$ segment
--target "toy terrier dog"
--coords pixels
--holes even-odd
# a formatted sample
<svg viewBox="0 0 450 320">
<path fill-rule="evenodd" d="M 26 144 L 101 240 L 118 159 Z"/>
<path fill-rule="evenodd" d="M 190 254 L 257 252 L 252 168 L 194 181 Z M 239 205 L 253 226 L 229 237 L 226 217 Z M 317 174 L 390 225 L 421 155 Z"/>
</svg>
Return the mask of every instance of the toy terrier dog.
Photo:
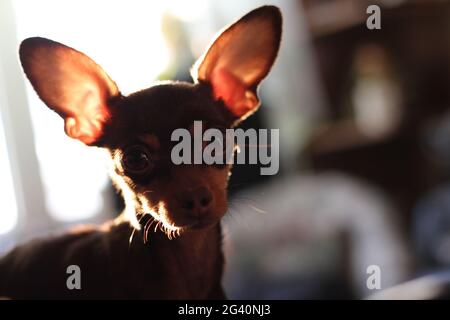
<svg viewBox="0 0 450 320">
<path fill-rule="evenodd" d="M 65 134 L 88 145 L 104 149 L 109 155 L 110 176 L 125 200 L 125 211 L 117 218 L 97 227 L 87 227 L 69 232 L 61 236 L 36 240 L 16 248 L 0 260 L 0 295 L 16 299 L 40 298 L 75 299 L 107 298 L 112 299 L 225 299 L 221 283 L 224 260 L 221 247 L 222 239 L 220 221 L 227 211 L 227 182 L 230 175 L 231 164 L 173 164 L 170 153 L 174 145 L 170 133 L 179 128 L 192 129 L 193 121 L 201 121 L 206 127 L 222 130 L 233 127 L 257 110 L 260 103 L 257 94 L 258 85 L 268 73 L 277 55 L 281 38 L 282 18 L 279 9 L 273 6 L 264 6 L 250 12 L 224 30 L 194 66 L 191 73 L 195 83 L 171 82 L 160 84 L 124 97 L 114 82 L 99 65 L 82 53 L 60 43 L 37 37 L 25 39 L 20 46 L 20 59 L 25 73 L 37 93 L 47 106 L 63 117 Z M 76 267 L 80 272 L 80 283 L 75 288 L 68 285 L 68 267 Z"/>
</svg>

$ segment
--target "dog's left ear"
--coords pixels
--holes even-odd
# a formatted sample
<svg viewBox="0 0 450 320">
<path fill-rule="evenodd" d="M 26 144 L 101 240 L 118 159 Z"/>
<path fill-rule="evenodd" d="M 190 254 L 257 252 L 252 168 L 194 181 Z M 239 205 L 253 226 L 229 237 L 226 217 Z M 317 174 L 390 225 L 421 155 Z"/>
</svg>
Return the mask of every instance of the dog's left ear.
<svg viewBox="0 0 450 320">
<path fill-rule="evenodd" d="M 195 81 L 209 83 L 213 90 L 214 98 L 223 101 L 228 109 L 239 119 L 243 119 L 255 112 L 260 104 L 257 94 L 257 88 L 262 79 L 267 75 L 277 55 L 281 39 L 282 19 L 280 11 L 276 6 L 263 6 L 252 11 L 224 30 L 215 40 L 204 55 L 197 61 L 192 71 L 192 75 Z"/>
</svg>

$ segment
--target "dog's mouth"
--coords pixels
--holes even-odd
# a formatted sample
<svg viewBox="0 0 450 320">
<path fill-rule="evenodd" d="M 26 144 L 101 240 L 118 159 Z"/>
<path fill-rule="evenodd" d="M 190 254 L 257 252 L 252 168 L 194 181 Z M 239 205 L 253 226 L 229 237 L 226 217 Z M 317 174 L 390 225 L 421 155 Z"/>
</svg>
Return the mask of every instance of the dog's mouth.
<svg viewBox="0 0 450 320">
<path fill-rule="evenodd" d="M 184 233 L 189 232 L 203 231 L 211 228 L 217 224 L 223 215 L 217 211 L 212 211 L 202 216 L 187 216 L 183 213 L 172 212 L 166 208 L 166 204 L 163 202 L 159 202 L 158 205 L 151 207 L 147 201 L 140 201 L 143 205 L 143 213 L 138 216 L 138 220 L 145 235 L 147 235 L 151 232 L 161 231 L 167 235 L 169 239 L 175 238 L 180 236 Z"/>
<path fill-rule="evenodd" d="M 196 231 L 201 230 L 208 229 L 212 227 L 218 223 L 219 219 L 207 218 L 203 218 L 201 219 L 197 219 L 194 221 L 186 223 L 175 223 L 177 222 L 171 223 L 164 219 L 160 221 L 166 229 L 173 231 L 183 232 L 192 231 Z"/>
<path fill-rule="evenodd" d="M 198 221 L 192 224 L 188 227 L 188 229 L 195 230 L 209 229 L 210 228 L 217 224 L 219 220 L 217 219 L 199 219 Z"/>
<path fill-rule="evenodd" d="M 220 219 L 207 217 L 197 219 L 190 221 L 177 222 L 167 217 L 159 214 L 156 218 L 152 213 L 146 213 L 139 219 L 138 219 L 141 226 L 145 233 L 158 231 L 158 229 L 166 234 L 171 239 L 180 236 L 186 232 L 192 232 L 206 230 L 214 226 L 218 223 Z"/>
</svg>

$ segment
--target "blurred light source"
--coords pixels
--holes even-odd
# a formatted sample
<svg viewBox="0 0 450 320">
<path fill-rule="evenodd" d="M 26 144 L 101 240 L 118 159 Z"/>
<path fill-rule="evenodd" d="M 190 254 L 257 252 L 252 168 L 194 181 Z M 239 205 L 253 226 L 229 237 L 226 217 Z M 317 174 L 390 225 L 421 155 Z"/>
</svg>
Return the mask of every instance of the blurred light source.
<svg viewBox="0 0 450 320">
<path fill-rule="evenodd" d="M 0 234 L 4 234 L 13 230 L 17 223 L 18 217 L 18 212 L 12 177 L 11 172 L 11 168 L 9 160 L 9 156 L 7 151 L 2 120 L 0 115 L 0 188 L 1 201 L 0 218 Z"/>
<path fill-rule="evenodd" d="M 357 124 L 360 130 L 370 137 L 375 138 L 381 138 L 392 133 L 400 126 L 403 117 L 401 85 L 398 81 L 396 73 L 393 69 L 388 52 L 382 47 L 376 44 L 366 44 L 357 49 L 354 61 L 355 76 L 352 97 L 353 106 Z"/>
</svg>

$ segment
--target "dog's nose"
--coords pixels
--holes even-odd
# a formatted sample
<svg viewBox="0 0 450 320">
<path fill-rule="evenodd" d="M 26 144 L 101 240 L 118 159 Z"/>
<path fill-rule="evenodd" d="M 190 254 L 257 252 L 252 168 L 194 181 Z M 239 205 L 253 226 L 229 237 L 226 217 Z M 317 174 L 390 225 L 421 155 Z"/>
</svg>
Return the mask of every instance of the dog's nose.
<svg viewBox="0 0 450 320">
<path fill-rule="evenodd" d="M 182 193 L 181 197 L 179 198 L 181 207 L 189 214 L 198 216 L 207 213 L 211 209 L 213 197 L 209 189 L 205 187 L 200 187 L 193 190 L 188 190 Z"/>
</svg>

